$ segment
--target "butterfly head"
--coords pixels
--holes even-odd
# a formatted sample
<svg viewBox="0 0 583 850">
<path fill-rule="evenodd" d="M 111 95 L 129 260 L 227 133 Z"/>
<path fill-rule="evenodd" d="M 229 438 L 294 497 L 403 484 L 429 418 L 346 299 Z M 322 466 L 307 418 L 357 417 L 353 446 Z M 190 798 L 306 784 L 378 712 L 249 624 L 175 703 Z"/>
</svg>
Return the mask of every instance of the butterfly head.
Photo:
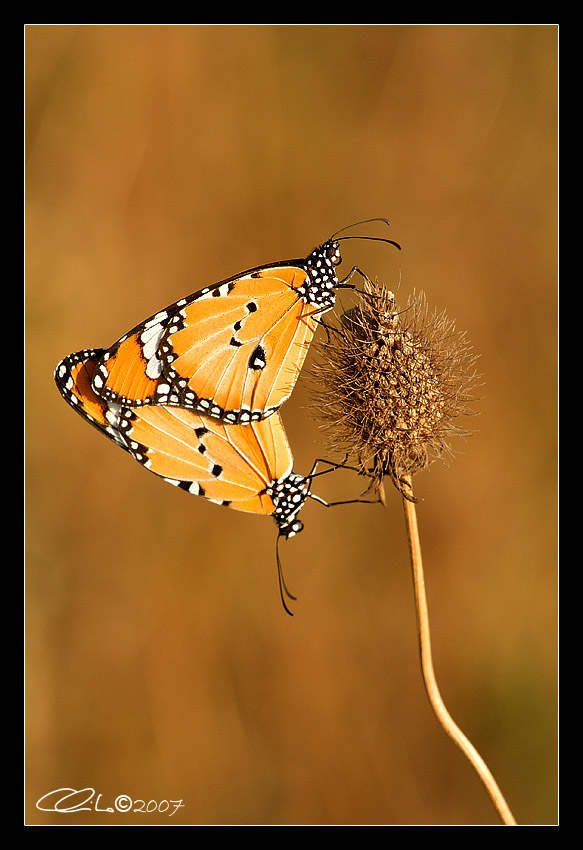
<svg viewBox="0 0 583 850">
<path fill-rule="evenodd" d="M 342 263 L 342 257 L 339 242 L 334 239 L 330 239 L 314 249 L 306 259 L 306 265 L 309 272 L 315 277 L 327 279 L 328 278 L 336 279 L 335 267 Z"/>
<path fill-rule="evenodd" d="M 304 529 L 304 523 L 301 521 L 296 519 L 292 522 L 286 523 L 278 523 L 279 527 L 279 534 L 287 539 L 294 536 L 300 532 Z"/>
<path fill-rule="evenodd" d="M 330 239 L 322 244 L 319 248 L 315 249 L 314 254 L 322 258 L 324 258 L 333 266 L 337 266 L 342 262 L 342 258 L 338 241 L 334 239 Z"/>
<path fill-rule="evenodd" d="M 362 274 L 357 266 L 340 282 L 336 272 L 337 267 L 342 263 L 342 256 L 339 243 L 344 240 L 351 239 L 365 239 L 386 242 L 400 248 L 399 244 L 384 237 L 358 234 L 338 235 L 351 228 L 371 222 L 378 221 L 389 224 L 386 218 L 376 218 L 361 221 L 340 229 L 321 245 L 313 250 L 309 256 L 301 263 L 306 272 L 306 278 L 302 285 L 296 289 L 305 302 L 315 307 L 317 311 L 325 311 L 331 309 L 335 303 L 337 289 L 346 285 L 356 271 Z"/>
</svg>

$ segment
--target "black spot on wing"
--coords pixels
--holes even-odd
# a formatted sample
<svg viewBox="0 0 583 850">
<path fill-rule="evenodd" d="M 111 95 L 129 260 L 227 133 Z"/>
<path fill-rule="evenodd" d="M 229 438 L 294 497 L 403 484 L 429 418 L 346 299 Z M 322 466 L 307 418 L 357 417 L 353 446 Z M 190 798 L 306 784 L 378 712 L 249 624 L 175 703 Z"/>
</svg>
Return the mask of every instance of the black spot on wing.
<svg viewBox="0 0 583 850">
<path fill-rule="evenodd" d="M 256 347 L 250 356 L 249 361 L 249 368 L 253 370 L 262 370 L 266 365 L 266 353 L 264 349 L 261 345 L 257 345 Z"/>
</svg>

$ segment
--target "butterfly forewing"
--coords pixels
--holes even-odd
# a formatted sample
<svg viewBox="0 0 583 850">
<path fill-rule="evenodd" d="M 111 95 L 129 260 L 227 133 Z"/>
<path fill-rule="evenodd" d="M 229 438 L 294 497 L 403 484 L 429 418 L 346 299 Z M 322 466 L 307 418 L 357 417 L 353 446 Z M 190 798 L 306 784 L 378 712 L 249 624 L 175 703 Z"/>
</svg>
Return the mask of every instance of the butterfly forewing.
<svg viewBox="0 0 583 850">
<path fill-rule="evenodd" d="M 163 374 L 159 354 L 159 345 L 164 331 L 174 312 L 179 308 L 175 304 L 146 320 L 120 339 L 108 350 L 103 352 L 97 362 L 92 382 L 93 391 L 106 400 L 119 403 L 125 406 L 137 406 L 143 404 L 161 404 L 170 403 L 169 394 L 170 388 Z"/>
<path fill-rule="evenodd" d="M 227 292 L 216 297 L 210 293 L 194 298 L 176 314 L 163 335 L 161 346 L 162 369 L 171 388 L 170 394 L 179 398 L 181 404 L 227 422 L 243 422 L 266 417 L 278 409 L 291 392 L 303 363 L 308 344 L 316 328 L 315 319 L 304 319 L 304 314 L 314 312 L 297 294 L 297 287 L 306 279 L 305 271 L 293 266 L 258 271 L 231 283 Z"/>
<path fill-rule="evenodd" d="M 258 349 L 254 349 L 251 356 L 254 362 L 257 357 L 260 362 L 265 362 L 256 378 L 249 372 L 246 378 L 251 398 L 250 403 L 251 410 L 271 412 L 275 408 L 279 408 L 291 394 L 307 355 L 310 343 L 317 327 L 317 321 L 312 308 L 308 307 L 301 301 L 297 301 L 284 317 L 265 334 Z"/>
<path fill-rule="evenodd" d="M 132 407 L 161 404 L 184 407 L 226 423 L 243 423 L 268 417 L 288 398 L 295 384 L 317 325 L 316 315 L 322 310 L 305 296 L 310 279 L 302 260 L 296 264 L 284 264 L 256 269 L 203 290 L 170 306 L 139 325 L 113 345 L 100 359 L 93 382 L 93 390 L 104 399 Z"/>
<path fill-rule="evenodd" d="M 96 366 L 92 383 L 93 391 L 106 401 L 129 407 L 166 405 L 183 407 L 225 423 L 242 424 L 270 417 L 290 395 L 301 370 L 320 315 L 333 307 L 338 289 L 347 286 L 358 266 L 340 281 L 335 270 L 342 261 L 339 244 L 341 239 L 358 238 L 378 239 L 398 245 L 382 237 L 366 236 L 337 236 L 348 228 L 371 221 L 389 221 L 380 218 L 365 220 L 343 228 L 303 259 L 283 261 L 252 269 L 205 288 L 168 306 L 137 326 L 119 340 L 101 356 Z"/>
</svg>

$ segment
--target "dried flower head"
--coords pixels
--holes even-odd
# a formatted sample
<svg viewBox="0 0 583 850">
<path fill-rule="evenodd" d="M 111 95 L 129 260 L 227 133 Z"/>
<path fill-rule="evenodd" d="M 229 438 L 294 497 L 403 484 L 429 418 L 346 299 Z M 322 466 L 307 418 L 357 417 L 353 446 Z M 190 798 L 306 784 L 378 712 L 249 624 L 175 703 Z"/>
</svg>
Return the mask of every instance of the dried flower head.
<svg viewBox="0 0 583 850">
<path fill-rule="evenodd" d="M 449 438 L 471 434 L 454 423 L 460 415 L 472 413 L 469 407 L 477 378 L 474 369 L 476 359 L 464 333 L 459 333 L 445 314 L 430 313 L 423 293 L 410 297 L 404 311 L 398 308 L 394 294 L 381 283 L 366 279 L 356 306 L 339 316 L 334 326 L 325 321 L 326 335 L 316 346 L 318 359 L 312 367 L 311 407 L 321 421 L 330 449 L 342 452 L 357 462 L 360 471 L 372 479 L 371 486 L 384 500 L 383 477 L 388 475 L 399 490 L 407 497 L 404 479 L 451 453 Z"/>
</svg>

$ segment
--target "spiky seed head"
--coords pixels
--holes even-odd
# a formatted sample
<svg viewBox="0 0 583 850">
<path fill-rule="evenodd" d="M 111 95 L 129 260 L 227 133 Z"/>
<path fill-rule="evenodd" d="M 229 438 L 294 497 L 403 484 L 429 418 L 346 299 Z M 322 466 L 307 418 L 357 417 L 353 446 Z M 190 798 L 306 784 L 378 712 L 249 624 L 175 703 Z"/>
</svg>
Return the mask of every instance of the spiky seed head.
<svg viewBox="0 0 583 850">
<path fill-rule="evenodd" d="M 465 334 L 456 331 L 454 323 L 444 313 L 430 312 L 424 293 L 411 296 L 403 310 L 398 307 L 393 292 L 381 283 L 367 280 L 355 306 L 337 317 L 332 327 L 326 321 L 326 334 L 316 346 L 317 358 L 311 369 L 311 406 L 320 422 L 331 450 L 340 451 L 355 460 L 363 473 L 372 479 L 371 486 L 384 498 L 383 479 L 386 474 L 406 497 L 403 478 L 427 467 L 436 459 L 443 460 L 452 454 L 451 437 L 468 435 L 472 432 L 459 427 L 456 421 L 460 415 L 473 413 L 470 407 L 478 377 L 475 372 L 475 356 Z"/>
</svg>

